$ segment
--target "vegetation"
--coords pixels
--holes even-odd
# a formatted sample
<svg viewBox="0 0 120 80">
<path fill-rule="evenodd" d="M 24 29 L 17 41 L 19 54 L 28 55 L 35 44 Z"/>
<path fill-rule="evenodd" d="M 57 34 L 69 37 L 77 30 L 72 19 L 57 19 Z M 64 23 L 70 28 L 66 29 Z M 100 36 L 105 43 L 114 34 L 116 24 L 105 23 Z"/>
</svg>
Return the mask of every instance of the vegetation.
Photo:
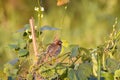
<svg viewBox="0 0 120 80">
<path fill-rule="evenodd" d="M 64 38 L 63 37 L 65 33 L 67 37 L 67 32 L 64 31 L 68 31 L 72 33 L 72 30 L 67 30 L 69 29 L 63 26 L 68 26 L 67 21 L 65 24 L 64 21 L 65 21 L 68 8 L 69 8 L 73 9 L 70 7 L 69 0 L 58 0 L 57 5 L 59 7 L 63 9 L 63 14 L 60 22 L 58 18 L 57 26 L 61 26 L 59 27 L 53 27 L 53 26 L 49 25 L 44 25 L 45 19 L 43 18 L 44 14 L 44 8 L 39 0 L 38 0 L 37 7 L 35 7 L 35 10 L 37 14 L 37 18 L 35 17 L 36 18 L 31 17 L 29 20 L 29 24 L 25 24 L 24 28 L 21 29 L 16 32 L 14 36 L 15 36 L 9 45 L 10 51 L 11 49 L 13 55 L 16 55 L 15 59 L 12 60 L 4 64 L 4 68 L 3 71 L 0 71 L 0 79 L 3 80 L 120 80 L 120 58 L 119 60 L 120 54 L 120 44 L 119 46 L 120 40 L 120 32 L 117 26 L 118 26 L 118 19 L 117 17 L 114 21 L 113 28 L 110 34 L 101 44 L 96 47 L 90 48 L 83 46 L 83 47 L 78 44 L 74 44 L 69 42 Z M 49 42 L 52 42 L 55 36 L 60 37 L 63 43 L 62 46 L 62 50 L 60 54 L 57 56 L 50 58 L 52 57 L 47 57 L 47 61 L 43 60 L 45 59 L 46 55 L 45 53 Z M 86 34 L 91 37 L 88 38 L 92 38 L 92 35 Z M 72 37 L 73 39 L 69 39 L 74 41 L 74 37 Z M 79 37 L 78 35 L 75 35 L 75 37 Z M 54 26 L 56 25 L 57 24 L 53 23 Z M 70 34 L 72 35 L 74 36 L 74 34 Z M 77 27 L 76 30 L 78 29 Z M 81 40 L 82 41 L 85 39 Z"/>
</svg>

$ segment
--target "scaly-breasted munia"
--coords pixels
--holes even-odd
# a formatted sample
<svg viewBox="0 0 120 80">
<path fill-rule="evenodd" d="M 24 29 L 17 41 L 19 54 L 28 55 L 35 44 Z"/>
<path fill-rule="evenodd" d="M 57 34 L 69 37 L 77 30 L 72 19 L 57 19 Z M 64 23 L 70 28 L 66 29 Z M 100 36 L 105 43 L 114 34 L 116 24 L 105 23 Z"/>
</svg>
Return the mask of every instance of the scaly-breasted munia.
<svg viewBox="0 0 120 80">
<path fill-rule="evenodd" d="M 54 42 L 49 45 L 48 46 L 46 50 L 46 56 L 45 61 L 50 57 L 54 57 L 58 55 L 61 51 L 62 47 L 62 41 L 58 39 L 56 39 L 53 41 Z"/>
</svg>

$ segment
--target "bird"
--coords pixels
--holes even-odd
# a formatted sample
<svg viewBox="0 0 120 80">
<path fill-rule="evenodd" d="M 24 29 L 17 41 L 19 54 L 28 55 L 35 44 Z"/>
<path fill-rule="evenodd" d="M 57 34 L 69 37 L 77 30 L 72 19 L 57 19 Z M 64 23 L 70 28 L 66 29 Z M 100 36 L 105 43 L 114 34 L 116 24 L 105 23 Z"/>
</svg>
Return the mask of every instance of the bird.
<svg viewBox="0 0 120 80">
<path fill-rule="evenodd" d="M 50 44 L 48 46 L 46 50 L 46 58 L 47 60 L 50 56 L 50 58 L 55 57 L 59 54 L 60 54 L 62 47 L 62 41 L 59 39 L 54 39 L 54 41 Z"/>
</svg>

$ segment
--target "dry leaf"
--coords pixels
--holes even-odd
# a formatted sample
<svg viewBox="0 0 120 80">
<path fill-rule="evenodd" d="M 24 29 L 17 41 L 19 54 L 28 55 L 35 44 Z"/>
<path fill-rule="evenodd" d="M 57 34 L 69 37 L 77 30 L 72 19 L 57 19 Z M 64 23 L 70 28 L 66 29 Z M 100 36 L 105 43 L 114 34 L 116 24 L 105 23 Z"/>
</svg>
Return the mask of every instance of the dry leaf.
<svg viewBox="0 0 120 80">
<path fill-rule="evenodd" d="M 69 3 L 70 0 L 57 0 L 57 6 L 61 6 L 65 4 Z"/>
</svg>

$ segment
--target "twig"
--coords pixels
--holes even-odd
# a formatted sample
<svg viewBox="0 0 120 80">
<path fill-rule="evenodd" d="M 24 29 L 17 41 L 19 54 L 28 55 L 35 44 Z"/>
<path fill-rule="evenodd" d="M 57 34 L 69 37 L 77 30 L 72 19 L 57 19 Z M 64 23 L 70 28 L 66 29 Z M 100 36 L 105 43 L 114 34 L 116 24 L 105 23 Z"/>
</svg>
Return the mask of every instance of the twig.
<svg viewBox="0 0 120 80">
<path fill-rule="evenodd" d="M 38 54 L 36 42 L 35 32 L 34 25 L 34 21 L 33 16 L 29 21 L 31 29 L 32 36 L 33 46 L 34 52 L 36 57 Z"/>
<path fill-rule="evenodd" d="M 41 67 L 39 66 L 42 66 L 47 63 L 54 61 L 52 60 L 57 60 L 66 55 L 67 55 L 68 58 L 70 52 L 68 52 L 54 59 L 50 60 L 46 62 L 44 62 L 38 65 L 35 70 L 37 70 Z M 60 62 L 63 62 L 64 58 L 63 60 Z"/>
<path fill-rule="evenodd" d="M 35 31 L 34 25 L 34 21 L 33 16 L 30 20 L 29 18 L 29 21 L 31 29 L 32 39 L 34 52 L 35 58 L 35 64 L 39 63 L 38 62 L 38 54 L 36 42 Z"/>
</svg>

